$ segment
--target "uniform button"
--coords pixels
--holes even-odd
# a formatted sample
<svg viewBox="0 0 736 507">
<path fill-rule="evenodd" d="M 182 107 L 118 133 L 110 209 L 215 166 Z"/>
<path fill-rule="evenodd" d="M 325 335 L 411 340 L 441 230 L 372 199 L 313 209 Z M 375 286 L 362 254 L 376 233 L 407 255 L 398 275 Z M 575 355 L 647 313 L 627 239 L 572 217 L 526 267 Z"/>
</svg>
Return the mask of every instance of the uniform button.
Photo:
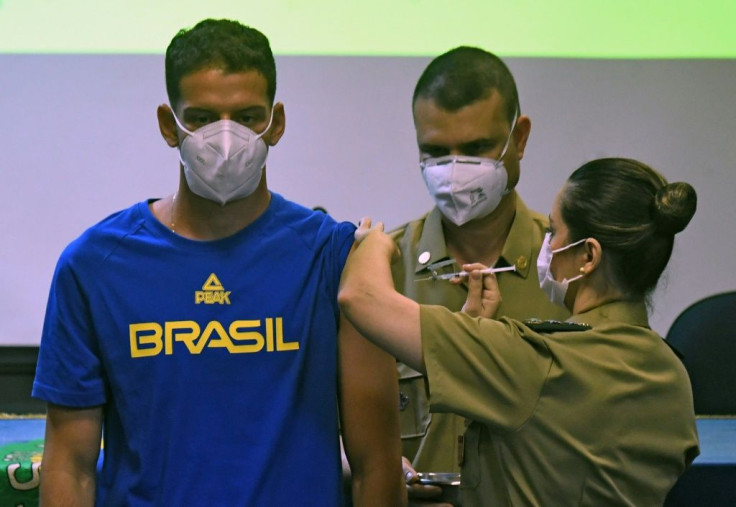
<svg viewBox="0 0 736 507">
<path fill-rule="evenodd" d="M 431 253 L 427 251 L 423 251 L 418 257 L 418 262 L 423 265 L 428 263 L 431 257 Z"/>
<path fill-rule="evenodd" d="M 517 269 L 522 270 L 526 269 L 528 265 L 528 261 L 527 257 L 523 256 L 521 256 L 517 258 L 515 262 L 515 267 L 516 265 Z"/>
<path fill-rule="evenodd" d="M 399 395 L 399 409 L 400 411 L 404 411 L 408 405 L 410 401 L 409 396 L 402 392 L 400 392 Z"/>
</svg>

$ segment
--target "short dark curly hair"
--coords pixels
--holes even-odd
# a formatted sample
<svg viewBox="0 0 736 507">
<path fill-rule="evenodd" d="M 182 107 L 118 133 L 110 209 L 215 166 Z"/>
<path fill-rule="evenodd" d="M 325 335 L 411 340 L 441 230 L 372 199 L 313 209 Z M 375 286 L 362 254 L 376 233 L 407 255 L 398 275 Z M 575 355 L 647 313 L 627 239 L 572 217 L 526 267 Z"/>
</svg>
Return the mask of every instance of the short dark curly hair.
<svg viewBox="0 0 736 507">
<path fill-rule="evenodd" d="M 180 83 L 183 76 L 205 69 L 219 69 L 227 73 L 255 70 L 262 74 L 267 82 L 267 92 L 272 105 L 276 90 L 276 72 L 275 63 L 268 39 L 259 31 L 233 20 L 221 19 L 206 19 L 196 24 L 193 28 L 180 30 L 174 37 L 167 48 L 165 60 L 165 70 L 166 86 L 170 104 L 175 108 L 180 98 Z"/>
</svg>

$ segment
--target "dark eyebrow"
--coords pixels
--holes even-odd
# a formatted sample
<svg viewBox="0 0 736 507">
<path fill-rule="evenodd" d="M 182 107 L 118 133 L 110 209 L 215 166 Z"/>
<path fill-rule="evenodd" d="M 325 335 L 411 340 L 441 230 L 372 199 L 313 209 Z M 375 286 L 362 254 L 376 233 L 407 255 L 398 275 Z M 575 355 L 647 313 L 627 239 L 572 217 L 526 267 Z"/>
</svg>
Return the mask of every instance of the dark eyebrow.
<svg viewBox="0 0 736 507">
<path fill-rule="evenodd" d="M 479 138 L 461 144 L 457 147 L 463 152 L 481 147 L 495 147 L 500 141 L 489 138 Z M 424 152 L 440 150 L 450 150 L 447 146 L 428 143 L 418 145 L 419 149 Z"/>
<path fill-rule="evenodd" d="M 476 148 L 479 146 L 494 146 L 498 144 L 498 140 L 496 140 L 489 138 L 480 138 L 461 144 L 460 147 L 464 151 L 468 149 Z"/>
<path fill-rule="evenodd" d="M 261 105 L 255 105 L 247 107 L 237 110 L 236 113 L 250 112 L 254 112 L 256 111 L 260 112 L 263 111 L 264 113 L 269 109 L 265 106 Z"/>
<path fill-rule="evenodd" d="M 434 150 L 437 149 L 447 149 L 445 147 L 433 144 L 428 143 L 424 143 L 422 144 L 418 144 L 418 147 L 420 151 Z"/>
<path fill-rule="evenodd" d="M 200 113 L 217 114 L 216 110 L 205 107 L 192 106 L 184 109 L 183 113 Z M 259 112 L 263 111 L 264 113 L 267 109 L 267 106 L 257 105 L 251 106 L 236 110 L 234 113 L 254 112 L 258 111 Z"/>
<path fill-rule="evenodd" d="M 196 113 L 211 113 L 215 112 L 213 110 L 201 107 L 187 107 L 183 109 L 184 114 L 193 112 Z"/>
</svg>

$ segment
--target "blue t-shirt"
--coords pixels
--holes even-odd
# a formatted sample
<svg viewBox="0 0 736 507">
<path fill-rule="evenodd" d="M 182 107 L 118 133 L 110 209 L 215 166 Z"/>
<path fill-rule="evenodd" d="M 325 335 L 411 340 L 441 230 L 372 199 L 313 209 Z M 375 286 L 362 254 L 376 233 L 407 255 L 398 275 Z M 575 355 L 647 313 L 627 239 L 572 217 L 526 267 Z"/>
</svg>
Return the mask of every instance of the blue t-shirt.
<svg viewBox="0 0 736 507">
<path fill-rule="evenodd" d="M 231 237 L 214 241 L 193 241 L 172 233 L 151 214 L 148 202 L 141 202 L 98 223 L 69 245 L 60 257 L 51 287 L 33 395 L 58 405 L 77 407 L 104 406 L 104 464 L 98 476 L 97 504 L 106 506 L 201 505 L 275 506 L 292 505 L 334 506 L 342 504 L 342 494 L 337 422 L 337 332 L 339 312 L 336 299 L 340 275 L 353 240 L 354 226 L 301 207 L 273 193 L 269 207 L 255 222 Z"/>
</svg>

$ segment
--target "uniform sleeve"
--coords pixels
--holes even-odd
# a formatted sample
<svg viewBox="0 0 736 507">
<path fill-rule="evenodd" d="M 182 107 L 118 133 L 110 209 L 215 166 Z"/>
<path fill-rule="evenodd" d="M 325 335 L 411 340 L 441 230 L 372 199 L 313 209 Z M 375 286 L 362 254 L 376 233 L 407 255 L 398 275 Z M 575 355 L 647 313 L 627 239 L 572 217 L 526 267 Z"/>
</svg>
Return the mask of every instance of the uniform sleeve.
<svg viewBox="0 0 736 507">
<path fill-rule="evenodd" d="M 422 306 L 420 311 L 422 343 L 429 384 L 431 410 L 439 412 L 453 412 L 488 425 L 498 431 L 511 431 L 520 427 L 533 413 L 551 368 L 552 360 L 543 337 L 517 322 L 506 318 L 499 320 L 474 318 L 462 313 L 454 313 L 441 306 Z"/>
<path fill-rule="evenodd" d="M 106 392 L 98 350 L 88 304 L 82 287 L 80 278 L 73 268 L 66 254 L 62 254 L 52 281 L 43 329 L 36 374 L 32 392 L 33 396 L 55 404 L 73 407 L 89 407 L 101 405 L 106 401 Z"/>
</svg>

